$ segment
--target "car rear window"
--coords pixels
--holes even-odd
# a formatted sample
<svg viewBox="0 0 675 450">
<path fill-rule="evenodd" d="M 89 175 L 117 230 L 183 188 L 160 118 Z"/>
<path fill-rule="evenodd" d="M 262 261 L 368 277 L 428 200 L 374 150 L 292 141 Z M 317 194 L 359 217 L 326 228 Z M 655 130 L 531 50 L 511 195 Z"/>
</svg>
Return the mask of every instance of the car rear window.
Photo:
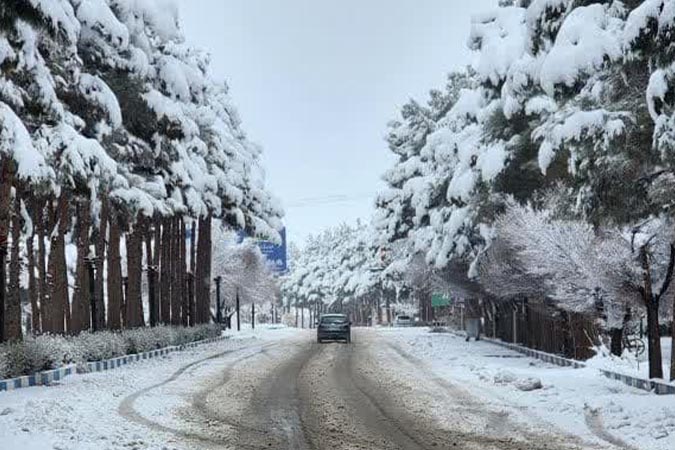
<svg viewBox="0 0 675 450">
<path fill-rule="evenodd" d="M 327 317 L 322 317 L 321 319 L 321 323 L 324 324 L 338 324 L 347 322 L 347 318 L 344 316 L 329 316 Z"/>
<path fill-rule="evenodd" d="M 398 319 L 401 320 L 410 320 L 410 317 L 408 316 L 399 316 Z"/>
</svg>

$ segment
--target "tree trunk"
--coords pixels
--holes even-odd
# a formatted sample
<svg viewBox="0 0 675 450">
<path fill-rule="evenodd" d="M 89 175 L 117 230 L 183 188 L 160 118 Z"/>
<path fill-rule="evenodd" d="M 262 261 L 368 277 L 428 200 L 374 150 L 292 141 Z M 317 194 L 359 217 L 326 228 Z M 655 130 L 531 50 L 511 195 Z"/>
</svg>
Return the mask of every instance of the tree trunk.
<svg viewBox="0 0 675 450">
<path fill-rule="evenodd" d="M 101 330 L 105 328 L 106 314 L 105 306 L 104 271 L 104 264 L 106 256 L 106 248 L 108 229 L 108 201 L 104 194 L 101 199 L 101 207 L 98 233 L 95 248 L 96 255 L 95 268 L 96 272 L 95 285 L 95 297 L 94 301 L 96 305 L 96 314 L 92 318 L 92 322 L 95 330 Z"/>
<path fill-rule="evenodd" d="M 210 300 L 211 256 L 211 240 L 210 236 L 211 220 L 211 215 L 199 219 L 199 231 L 197 247 L 197 254 L 196 258 L 197 262 L 195 284 L 196 282 L 197 311 L 198 323 L 208 323 L 210 319 Z"/>
<path fill-rule="evenodd" d="M 78 200 L 76 205 L 77 217 L 77 254 L 75 286 L 73 294 L 72 311 L 72 328 L 70 332 L 76 334 L 89 329 L 91 316 L 89 292 L 89 276 L 86 258 L 88 257 L 89 249 L 90 209 L 90 204 L 88 199 Z"/>
<path fill-rule="evenodd" d="M 196 222 L 193 220 L 191 224 L 190 241 L 190 275 L 188 278 L 189 287 L 188 292 L 189 300 L 189 325 L 193 327 L 196 323 L 196 312 L 195 285 L 196 255 Z"/>
<path fill-rule="evenodd" d="M 150 226 L 150 220 L 146 229 L 145 238 L 145 247 L 147 268 L 148 294 L 149 319 L 151 327 L 155 327 L 158 323 L 159 317 L 159 306 L 156 294 L 156 283 L 157 269 L 155 263 L 156 258 L 153 252 L 152 241 L 153 237 L 156 233 L 154 229 L 158 228 L 156 220 L 153 227 Z"/>
<path fill-rule="evenodd" d="M 610 337 L 611 339 L 610 344 L 610 348 L 611 354 L 621 357 L 623 350 L 623 346 L 622 342 L 623 338 L 623 328 L 614 328 L 610 330 Z"/>
<path fill-rule="evenodd" d="M 12 241 L 10 251 L 9 282 L 6 308 L 5 315 L 5 336 L 7 341 L 17 341 L 22 339 L 22 314 L 20 290 L 20 274 L 21 270 L 20 249 L 20 242 L 23 223 L 21 212 L 21 197 L 17 188 L 14 200 L 11 233 Z"/>
<path fill-rule="evenodd" d="M 29 236 L 27 236 L 26 246 L 27 262 L 28 294 L 31 307 L 31 329 L 34 334 L 39 334 L 41 329 L 38 280 L 35 275 L 36 265 L 34 245 L 36 234 L 36 201 L 32 200 L 28 205 L 30 209 L 29 213 L 33 224 L 33 229 Z"/>
<path fill-rule="evenodd" d="M 50 243 L 49 266 L 49 277 L 51 281 L 51 289 L 50 298 L 51 302 L 50 309 L 51 312 L 50 329 L 44 331 L 63 334 L 71 326 L 70 303 L 68 288 L 67 269 L 65 250 L 65 234 L 68 228 L 68 195 L 63 191 L 58 200 L 55 213 L 54 229 Z"/>
<path fill-rule="evenodd" d="M 127 321 L 125 324 L 125 328 L 133 328 L 143 326 L 144 322 L 142 302 L 142 253 L 143 219 L 139 217 L 133 227 L 132 231 L 127 233 L 126 239 L 128 291 L 125 300 L 125 304 Z"/>
<path fill-rule="evenodd" d="M 672 315 L 671 332 L 671 352 L 670 373 L 670 380 L 675 382 L 675 295 L 673 295 Z"/>
<path fill-rule="evenodd" d="M 189 294 L 186 285 L 187 279 L 186 274 L 187 270 L 186 255 L 186 227 L 185 222 L 181 217 L 180 222 L 180 240 L 179 251 L 180 255 L 179 260 L 179 282 L 182 304 L 182 309 L 181 322 L 183 326 L 189 326 L 189 317 L 190 303 Z"/>
<path fill-rule="evenodd" d="M 118 330 L 122 328 L 121 319 L 121 311 L 123 300 L 122 275 L 121 270 L 120 243 L 120 229 L 118 219 L 114 214 L 110 214 L 109 221 L 110 226 L 107 259 L 107 290 L 108 294 L 107 323 L 108 328 L 112 330 Z"/>
<path fill-rule="evenodd" d="M 649 358 L 649 375 L 650 379 L 656 378 L 663 379 L 662 353 L 660 341 L 659 322 L 659 304 L 657 300 L 653 298 L 648 302 L 647 309 L 647 328 L 648 336 Z"/>
<path fill-rule="evenodd" d="M 171 218 L 163 218 L 162 234 L 161 255 L 161 282 L 160 286 L 161 292 L 161 297 L 160 301 L 161 305 L 161 320 L 163 324 L 167 324 L 171 323 L 171 311 L 170 296 L 171 292 L 170 288 L 171 270 L 170 258 L 171 236 L 170 231 Z"/>
<path fill-rule="evenodd" d="M 662 355 L 660 342 L 659 321 L 659 300 L 653 292 L 653 288 L 651 276 L 651 269 L 646 249 L 644 246 L 641 250 L 641 260 L 643 272 L 643 289 L 642 293 L 647 313 L 647 326 L 648 342 L 649 364 L 649 378 L 663 378 L 662 359 Z"/>
<path fill-rule="evenodd" d="M 171 228 L 172 233 L 171 246 L 171 324 L 176 326 L 181 324 L 181 313 L 182 301 L 180 285 L 180 235 L 180 221 L 179 217 L 173 217 Z"/>
<path fill-rule="evenodd" d="M 10 213 L 11 189 L 14 178 L 15 167 L 13 161 L 3 157 L 0 161 L 0 342 L 4 342 L 6 334 L 4 328 L 5 316 L 5 307 L 7 292 L 6 280 L 7 258 L 7 245 L 10 222 Z"/>
<path fill-rule="evenodd" d="M 43 201 L 38 200 L 36 203 L 35 215 L 38 244 L 38 250 L 37 267 L 39 279 L 39 305 L 41 322 L 40 331 L 43 332 L 46 326 L 44 322 L 48 321 L 47 315 L 47 311 L 49 311 L 50 295 L 46 264 L 46 244 L 45 246 L 46 228 L 44 210 L 45 206 Z"/>
</svg>

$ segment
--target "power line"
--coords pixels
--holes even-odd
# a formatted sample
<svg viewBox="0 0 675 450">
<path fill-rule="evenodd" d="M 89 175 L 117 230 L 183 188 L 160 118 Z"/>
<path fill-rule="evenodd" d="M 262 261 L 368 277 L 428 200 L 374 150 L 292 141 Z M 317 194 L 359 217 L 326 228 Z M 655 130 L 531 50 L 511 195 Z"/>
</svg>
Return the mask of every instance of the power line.
<svg viewBox="0 0 675 450">
<path fill-rule="evenodd" d="M 331 204 L 342 203 L 350 203 L 365 199 L 374 197 L 374 193 L 362 193 L 360 194 L 346 195 L 340 194 L 314 197 L 302 198 L 284 205 L 286 209 L 293 208 L 298 208 Z"/>
</svg>

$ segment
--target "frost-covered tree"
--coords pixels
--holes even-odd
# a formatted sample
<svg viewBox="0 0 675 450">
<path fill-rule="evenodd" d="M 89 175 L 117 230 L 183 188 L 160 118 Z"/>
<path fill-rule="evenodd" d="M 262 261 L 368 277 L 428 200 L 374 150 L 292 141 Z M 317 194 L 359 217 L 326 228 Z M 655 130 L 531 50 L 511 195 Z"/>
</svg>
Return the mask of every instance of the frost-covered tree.
<svg viewBox="0 0 675 450">
<path fill-rule="evenodd" d="M 225 85 L 210 77 L 209 56 L 187 44 L 180 29 L 177 9 L 172 2 L 120 0 L 15 0 L 0 4 L 0 199 L 1 313 L 11 312 L 12 338 L 16 338 L 19 282 L 15 281 L 24 256 L 28 260 L 27 279 L 34 330 L 75 333 L 87 329 L 131 327 L 144 325 L 143 271 L 146 266 L 150 323 L 195 324 L 210 321 L 209 305 L 212 251 L 211 220 L 222 220 L 231 227 L 275 239 L 282 212 L 265 188 L 259 148 L 248 140 Z M 4 308 L 7 243 L 11 246 L 10 290 L 11 308 Z M 191 229 L 189 269 L 185 235 Z M 90 263 L 95 269 L 94 286 L 89 286 Z"/>
</svg>

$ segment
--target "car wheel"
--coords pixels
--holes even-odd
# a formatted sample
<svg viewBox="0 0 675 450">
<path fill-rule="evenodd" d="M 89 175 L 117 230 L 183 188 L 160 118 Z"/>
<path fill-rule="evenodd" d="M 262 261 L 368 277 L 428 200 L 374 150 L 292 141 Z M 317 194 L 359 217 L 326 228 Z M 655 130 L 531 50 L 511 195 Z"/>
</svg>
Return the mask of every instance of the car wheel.
<svg viewBox="0 0 675 450">
<path fill-rule="evenodd" d="M 321 344 L 323 342 L 321 338 L 317 338 L 317 343 Z"/>
</svg>

